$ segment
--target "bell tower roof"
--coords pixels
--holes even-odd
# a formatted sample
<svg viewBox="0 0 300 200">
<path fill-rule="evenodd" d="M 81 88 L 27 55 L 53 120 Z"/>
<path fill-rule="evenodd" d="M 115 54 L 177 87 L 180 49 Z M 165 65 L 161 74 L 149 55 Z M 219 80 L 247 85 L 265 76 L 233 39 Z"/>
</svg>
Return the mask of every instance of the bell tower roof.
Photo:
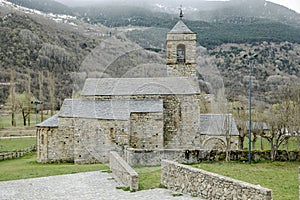
<svg viewBox="0 0 300 200">
<path fill-rule="evenodd" d="M 169 33 L 181 34 L 188 33 L 195 33 L 193 32 L 192 32 L 182 20 L 179 20 L 177 23 L 172 29 Z"/>
<path fill-rule="evenodd" d="M 180 16 L 179 14 L 180 19 L 177 23 L 172 29 L 169 33 L 182 34 L 189 33 L 193 33 L 185 24 L 182 20 L 183 16 L 182 7 L 181 9 L 182 5 L 179 9 L 180 11 Z"/>
</svg>

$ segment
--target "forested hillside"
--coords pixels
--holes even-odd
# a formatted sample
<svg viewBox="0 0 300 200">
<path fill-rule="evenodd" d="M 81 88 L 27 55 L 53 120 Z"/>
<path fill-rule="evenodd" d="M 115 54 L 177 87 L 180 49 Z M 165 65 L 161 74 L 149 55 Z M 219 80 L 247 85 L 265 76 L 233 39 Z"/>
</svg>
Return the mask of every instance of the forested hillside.
<svg viewBox="0 0 300 200">
<path fill-rule="evenodd" d="M 198 59 L 199 68 L 198 69 L 203 81 L 206 82 L 206 88 L 204 87 L 207 93 L 215 93 L 215 89 L 225 86 L 227 97 L 230 101 L 238 101 L 244 99 L 248 96 L 249 89 L 250 63 L 253 67 L 252 76 L 253 96 L 256 101 L 271 103 L 275 103 L 277 102 L 283 87 L 296 85 L 300 83 L 300 45 L 287 42 L 278 43 L 270 42 L 272 43 L 264 42 L 263 43 L 249 44 L 224 44 L 212 50 L 204 51 Z M 249 52 L 258 56 L 249 62 L 250 59 L 244 57 Z M 218 78 L 214 79 L 216 74 L 218 74 Z"/>
<path fill-rule="evenodd" d="M 123 67 L 125 71 L 135 68 L 146 63 L 164 63 L 159 55 L 144 50 L 139 46 L 133 43 L 120 33 L 114 30 L 109 29 L 100 25 L 90 25 L 79 20 L 75 20 L 70 23 L 55 20 L 49 17 L 32 13 L 26 13 L 12 7 L 0 6 L 0 13 L 0 75 L 0 103 L 4 105 L 9 94 L 10 85 L 15 84 L 16 93 L 21 94 L 29 90 L 36 99 L 44 102 L 45 108 L 49 108 L 49 103 L 52 94 L 55 99 L 55 108 L 59 108 L 65 98 L 71 98 L 74 91 L 73 89 L 80 90 L 82 85 L 82 81 L 89 77 L 124 76 L 118 67 Z M 74 72 L 80 72 L 79 74 L 82 79 L 78 79 Z M 130 62 L 126 61 L 127 55 L 131 58 Z M 75 85 L 79 82 L 79 86 Z M 54 90 L 54 94 L 50 93 Z"/>
<path fill-rule="evenodd" d="M 262 0 L 253 0 L 249 1 L 243 0 L 233 0 L 229 1 L 211 2 L 200 1 L 197 3 L 193 2 L 194 11 L 187 11 L 185 19 L 186 24 L 194 31 L 198 33 L 198 40 L 199 44 L 208 48 L 212 48 L 225 43 L 250 43 L 267 41 L 268 42 L 285 42 L 300 43 L 300 15 L 293 11 L 276 4 Z M 19 4 L 44 11 L 56 13 L 71 13 L 91 24 L 100 23 L 108 27 L 136 26 L 157 28 L 170 30 L 178 20 L 178 9 L 165 6 L 160 9 L 155 9 L 157 2 L 145 2 L 143 8 L 141 3 L 134 5 L 129 2 L 122 2 L 119 4 L 100 3 L 93 6 L 71 8 L 64 6 L 58 8 L 60 4 L 51 0 L 46 1 L 48 6 L 41 8 L 40 3 L 33 3 L 36 1 L 22 0 L 9 0 Z M 153 43 L 149 40 L 140 41 L 147 32 L 132 32 L 128 34 L 129 38 L 147 48 L 162 49 L 161 41 L 157 46 L 157 40 Z M 158 33 L 159 38 L 164 38 L 164 35 Z M 211 8 L 208 10 L 202 10 L 204 7 Z M 167 12 L 170 10 L 175 10 L 176 14 L 172 12 Z"/>
<path fill-rule="evenodd" d="M 39 89 L 38 78 L 40 74 L 39 72 L 43 72 L 43 76 L 44 94 L 43 100 L 50 99 L 49 94 L 49 87 L 48 72 L 52 73 L 55 79 L 55 87 L 56 107 L 58 107 L 62 100 L 67 97 L 70 97 L 72 93 L 70 73 L 74 71 L 78 70 L 83 59 L 94 47 L 100 43 L 101 39 L 96 38 L 91 35 L 86 35 L 76 27 L 68 24 L 58 23 L 53 20 L 43 16 L 34 14 L 27 14 L 16 9 L 3 6 L 0 9 L 0 59 L 0 67 L 1 71 L 0 80 L 1 83 L 10 83 L 11 75 L 11 71 L 14 71 L 14 79 L 16 83 L 16 93 L 22 93 L 30 84 L 31 91 L 36 98 L 40 97 L 38 93 Z M 0 102 L 3 104 L 8 96 L 9 86 L 1 86 L 1 97 Z"/>
</svg>

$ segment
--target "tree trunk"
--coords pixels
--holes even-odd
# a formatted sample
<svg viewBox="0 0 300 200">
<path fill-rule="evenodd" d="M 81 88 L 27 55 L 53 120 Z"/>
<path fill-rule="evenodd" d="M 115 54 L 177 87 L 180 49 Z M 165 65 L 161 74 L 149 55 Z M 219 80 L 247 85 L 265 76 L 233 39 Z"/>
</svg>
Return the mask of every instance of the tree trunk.
<svg viewBox="0 0 300 200">
<path fill-rule="evenodd" d="M 22 110 L 23 124 L 25 127 L 26 125 L 26 117 L 24 107 Z"/>
<path fill-rule="evenodd" d="M 54 92 L 55 88 L 55 82 L 53 73 L 52 73 L 48 71 L 48 86 L 49 94 L 50 102 L 50 106 L 51 116 L 55 115 L 54 114 L 55 98 L 54 99 L 55 90 Z"/>
<path fill-rule="evenodd" d="M 27 89 L 26 94 L 26 99 L 28 108 L 27 109 L 28 115 L 27 113 L 28 126 L 32 125 L 31 124 L 31 101 L 30 97 L 31 91 L 31 78 L 30 71 L 28 68 L 27 74 L 28 72 L 27 77 L 28 80 L 27 81 L 26 91 Z"/>
<path fill-rule="evenodd" d="M 40 72 L 39 75 L 39 100 L 41 101 L 40 108 L 40 114 L 41 122 L 43 122 L 44 121 L 43 110 L 44 97 L 43 94 L 43 72 Z"/>
<path fill-rule="evenodd" d="M 260 137 L 261 141 L 261 150 L 264 150 L 263 139 L 263 137 Z"/>
<path fill-rule="evenodd" d="M 278 150 L 278 148 L 276 144 L 271 143 L 271 161 L 275 161 L 277 156 Z"/>
<path fill-rule="evenodd" d="M 10 83 L 10 88 L 11 100 L 11 104 L 12 120 L 12 126 L 16 126 L 16 114 L 15 116 L 16 110 L 16 106 L 15 91 L 14 75 L 14 72 L 15 74 L 14 70 L 11 70 Z"/>
<path fill-rule="evenodd" d="M 12 126 L 16 127 L 14 126 L 16 126 L 15 113 L 16 112 L 12 112 L 12 119 L 11 123 L 12 121 Z"/>
<path fill-rule="evenodd" d="M 255 150 L 256 148 L 256 143 L 257 137 L 254 133 L 253 135 L 252 144 L 252 150 Z"/>
<path fill-rule="evenodd" d="M 297 137 L 298 145 L 298 150 L 300 150 L 300 138 L 299 133 Z"/>
<path fill-rule="evenodd" d="M 244 142 L 244 136 L 243 138 L 240 134 L 239 139 L 239 149 L 242 150 L 243 150 L 244 146 L 243 144 Z"/>
</svg>

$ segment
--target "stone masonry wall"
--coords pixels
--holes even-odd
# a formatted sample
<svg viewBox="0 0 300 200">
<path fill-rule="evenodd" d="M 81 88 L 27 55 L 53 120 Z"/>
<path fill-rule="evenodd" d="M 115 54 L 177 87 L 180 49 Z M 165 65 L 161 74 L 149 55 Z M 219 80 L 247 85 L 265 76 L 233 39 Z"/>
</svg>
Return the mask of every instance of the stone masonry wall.
<svg viewBox="0 0 300 200">
<path fill-rule="evenodd" d="M 200 124 L 200 109 L 198 100 L 197 95 L 168 95 L 164 97 L 163 105 L 164 109 L 164 148 L 169 149 L 188 149 L 198 147 L 200 146 L 200 134 L 199 130 Z"/>
<path fill-rule="evenodd" d="M 111 120 L 85 119 L 79 118 L 75 120 L 76 128 L 75 127 L 74 145 L 74 160 L 76 164 L 93 163 L 107 163 L 109 160 L 109 151 L 116 151 L 122 154 L 124 146 L 127 146 L 129 143 L 129 121 Z"/>
<path fill-rule="evenodd" d="M 132 166 L 144 165 L 145 166 L 157 166 L 161 164 L 161 160 L 166 159 L 174 161 L 181 163 L 198 163 L 202 161 L 224 161 L 226 158 L 226 151 L 214 150 L 209 150 L 191 149 L 187 150 L 181 149 L 156 149 L 150 150 L 140 149 L 126 148 L 124 155 L 124 160 Z M 300 161 L 300 151 L 288 151 L 280 150 L 276 158 L 277 161 Z M 248 150 L 233 150 L 229 152 L 229 157 L 231 161 L 248 162 Z M 270 150 L 264 151 L 257 151 L 255 150 L 251 152 L 252 156 L 252 161 L 255 162 L 271 160 Z"/>
<path fill-rule="evenodd" d="M 172 34 L 168 33 L 167 36 L 167 65 L 168 67 L 167 72 L 168 76 L 190 76 L 196 77 L 196 60 L 197 56 L 196 49 L 196 34 Z M 185 63 L 178 63 L 177 60 L 177 49 L 178 45 L 184 45 L 185 47 Z"/>
<path fill-rule="evenodd" d="M 126 186 L 129 186 L 131 191 L 135 191 L 139 189 L 138 188 L 139 182 L 138 175 L 123 159 L 119 156 L 117 152 L 112 152 L 114 151 L 110 152 L 110 168 L 112 172 L 116 179 Z"/>
<path fill-rule="evenodd" d="M 130 120 L 130 147 L 135 148 L 152 149 L 156 149 L 163 148 L 163 114 L 161 113 L 131 113 Z"/>
<path fill-rule="evenodd" d="M 189 95 L 147 95 L 125 96 L 110 96 L 109 99 L 163 99 L 163 120 L 164 148 L 171 149 L 188 149 L 200 146 L 200 134 L 199 130 L 200 124 L 200 109 L 199 96 L 195 94 Z M 97 96 L 98 99 L 104 99 L 109 98 L 106 96 Z M 152 147 L 161 148 L 159 143 L 157 147 L 153 144 Z M 150 126 L 148 122 L 148 124 L 144 124 L 145 127 Z M 149 131 L 149 134 L 154 134 L 152 131 Z M 149 118 L 150 122 L 154 122 L 153 120 Z M 134 144 L 130 146 L 134 148 Z M 144 144 L 136 144 L 137 146 Z M 133 116 L 137 119 L 135 115 L 131 115 Z M 149 143 L 153 141 L 148 140 Z"/>
<path fill-rule="evenodd" d="M 164 160 L 162 162 L 162 168 L 161 183 L 170 189 L 179 192 L 195 195 L 205 199 L 209 199 L 224 200 L 229 199 L 244 200 L 248 199 L 263 200 L 272 200 L 272 190 L 237 180 L 199 169 L 184 165 L 172 161 Z"/>
<path fill-rule="evenodd" d="M 38 128 L 37 135 L 37 161 L 40 162 L 71 162 L 74 160 L 73 151 L 73 127 L 72 125 L 73 123 L 71 119 L 69 126 L 67 121 L 63 119 L 61 121 L 61 125 L 62 125 L 59 129 L 57 128 L 50 128 L 46 127 L 42 128 Z"/>
<path fill-rule="evenodd" d="M 196 62 L 196 34 L 169 34 L 171 33 L 167 34 L 167 64 L 176 64 L 177 62 L 177 47 L 180 43 L 181 44 L 185 45 L 186 59 L 185 59 L 187 64 L 195 64 Z"/>
</svg>

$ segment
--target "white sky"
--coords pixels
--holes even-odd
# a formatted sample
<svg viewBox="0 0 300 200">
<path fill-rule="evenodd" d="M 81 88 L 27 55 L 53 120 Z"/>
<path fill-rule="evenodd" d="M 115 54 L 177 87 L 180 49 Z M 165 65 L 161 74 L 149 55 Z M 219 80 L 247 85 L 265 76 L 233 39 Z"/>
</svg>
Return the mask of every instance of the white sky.
<svg viewBox="0 0 300 200">
<path fill-rule="evenodd" d="M 296 11 L 296 12 L 300 13 L 300 0 L 269 0 L 267 1 L 273 2 L 277 4 L 279 4 L 289 8 Z"/>
<path fill-rule="evenodd" d="M 282 5 L 291 9 L 299 13 L 300 15 L 300 0 L 266 0 L 268 1 L 276 3 Z M 57 0 L 55 1 L 64 2 L 68 4 L 81 2 L 82 1 L 91 2 L 104 1 L 102 0 Z"/>
</svg>

